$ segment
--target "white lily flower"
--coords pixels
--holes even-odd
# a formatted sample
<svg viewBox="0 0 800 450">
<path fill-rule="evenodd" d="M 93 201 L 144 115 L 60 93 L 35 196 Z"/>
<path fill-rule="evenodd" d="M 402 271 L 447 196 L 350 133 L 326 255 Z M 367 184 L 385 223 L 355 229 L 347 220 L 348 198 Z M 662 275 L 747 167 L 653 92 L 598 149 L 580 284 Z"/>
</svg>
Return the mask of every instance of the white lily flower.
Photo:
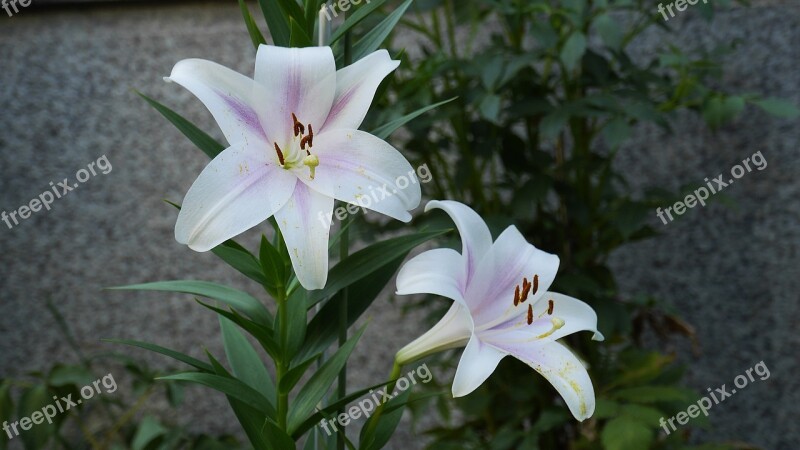
<svg viewBox="0 0 800 450">
<path fill-rule="evenodd" d="M 359 129 L 381 81 L 399 65 L 384 49 L 376 52 L 337 72 L 331 47 L 289 48 L 261 45 L 257 53 L 254 80 L 210 61 L 189 59 L 178 62 L 167 79 L 185 87 L 201 100 L 216 119 L 230 146 L 208 164 L 186 194 L 175 228 L 176 239 L 197 251 L 206 251 L 274 216 L 286 242 L 298 280 L 306 289 L 319 289 L 325 286 L 328 270 L 328 249 L 330 222 L 333 211 L 334 199 L 359 205 L 359 199 L 383 188 L 394 186 L 397 178 L 413 172 L 411 165 L 396 149 L 381 139 Z M 409 211 L 420 203 L 419 183 L 414 183 L 365 207 L 405 222 L 411 219 Z"/>
<path fill-rule="evenodd" d="M 575 418 L 582 421 L 593 414 L 595 406 L 594 390 L 586 368 L 575 355 L 557 340 L 567 335 L 584 330 L 594 331 L 594 340 L 602 340 L 603 336 L 597 331 L 597 315 L 590 306 L 572 297 L 548 291 L 559 267 L 559 258 L 538 249 L 527 242 L 515 226 L 509 226 L 493 243 L 489 229 L 479 215 L 465 205 L 454 201 L 430 201 L 425 211 L 435 208 L 443 209 L 454 221 L 462 238 L 463 249 L 461 253 L 451 249 L 436 249 L 424 252 L 405 263 L 397 276 L 397 293 L 401 295 L 427 293 L 444 296 L 455 301 L 449 311 L 432 329 L 397 353 L 397 362 L 403 364 L 433 353 L 466 345 L 458 366 L 452 388 L 453 397 L 465 396 L 480 386 L 494 371 L 501 359 L 509 354 L 529 365 L 547 379 L 562 396 Z"/>
</svg>

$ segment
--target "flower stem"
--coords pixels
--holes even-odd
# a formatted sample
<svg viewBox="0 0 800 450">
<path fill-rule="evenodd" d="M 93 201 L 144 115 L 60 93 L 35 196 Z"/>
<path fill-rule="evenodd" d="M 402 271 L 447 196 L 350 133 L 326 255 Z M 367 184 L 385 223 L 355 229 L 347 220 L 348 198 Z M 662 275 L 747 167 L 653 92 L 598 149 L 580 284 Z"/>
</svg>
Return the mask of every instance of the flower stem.
<svg viewBox="0 0 800 450">
<path fill-rule="evenodd" d="M 338 314 L 338 340 L 339 348 L 343 346 L 347 340 L 348 336 L 348 288 L 345 287 L 341 292 Z M 349 254 L 349 231 L 348 222 L 353 219 L 349 217 L 342 222 L 343 231 L 340 238 L 340 260 L 346 259 Z M 346 397 L 347 387 L 346 379 L 347 375 L 347 364 L 345 364 L 340 373 L 338 379 L 337 398 L 340 399 Z M 337 436 L 337 449 L 344 450 L 345 446 L 345 432 L 343 429 Z M 338 413 L 344 413 L 345 406 L 343 406 Z"/>
<path fill-rule="evenodd" d="M 287 295 L 281 289 L 278 300 L 277 298 L 278 310 L 279 331 L 281 335 L 280 341 L 283 345 L 287 342 L 288 322 L 288 316 Z M 284 392 L 279 388 L 277 394 L 277 419 L 279 428 L 287 432 L 288 400 L 288 392 Z M 287 355 L 282 355 L 276 362 L 276 373 L 277 385 L 281 386 L 281 381 L 287 372 L 288 366 Z"/>
<path fill-rule="evenodd" d="M 365 434 L 364 434 L 368 439 L 373 436 L 376 429 L 379 423 L 380 418 L 385 408 L 386 403 L 381 403 L 377 407 L 368 424 L 368 428 Z M 387 386 L 387 392 L 393 393 L 397 381 L 400 377 L 402 366 L 395 357 L 392 370 L 389 377 L 390 382 Z"/>
</svg>

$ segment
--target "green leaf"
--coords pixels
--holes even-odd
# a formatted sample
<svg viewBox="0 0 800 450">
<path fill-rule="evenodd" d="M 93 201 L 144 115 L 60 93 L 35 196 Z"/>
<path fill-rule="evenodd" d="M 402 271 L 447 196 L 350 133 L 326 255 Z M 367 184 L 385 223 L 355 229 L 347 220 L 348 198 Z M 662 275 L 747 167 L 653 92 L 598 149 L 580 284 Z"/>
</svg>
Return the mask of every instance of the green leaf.
<svg viewBox="0 0 800 450">
<path fill-rule="evenodd" d="M 456 99 L 458 97 L 452 97 L 452 98 L 421 108 L 411 113 L 397 119 L 395 119 L 388 123 L 375 129 L 370 133 L 381 139 L 386 139 L 395 131 L 412 120 L 433 109 L 450 102 Z"/>
<path fill-rule="evenodd" d="M 596 17 L 593 24 L 599 34 L 607 46 L 612 49 L 617 50 L 622 46 L 624 36 L 623 35 L 623 28 L 608 14 L 604 13 Z"/>
<path fill-rule="evenodd" d="M 278 388 L 280 392 L 289 394 L 296 384 L 302 377 L 313 362 L 317 360 L 318 354 L 317 357 L 310 358 L 288 371 L 281 380 Z"/>
<path fill-rule="evenodd" d="M 257 391 L 274 404 L 276 400 L 276 389 L 271 376 L 264 365 L 258 354 L 244 335 L 234 323 L 223 316 L 219 316 L 225 352 L 234 376 Z"/>
<path fill-rule="evenodd" d="M 539 131 L 544 139 L 555 139 L 568 123 L 570 117 L 569 110 L 563 107 L 555 110 L 550 113 L 543 118 L 539 125 Z"/>
<path fill-rule="evenodd" d="M 303 28 L 298 21 L 297 22 L 294 18 L 290 18 L 290 47 L 309 47 L 313 45 L 310 37 Z M 294 0 L 288 0 L 292 2 Z"/>
<path fill-rule="evenodd" d="M 242 291 L 212 282 L 188 280 L 176 280 L 147 283 L 108 288 L 112 290 L 131 290 L 177 292 L 201 296 L 217 300 L 246 314 L 255 321 L 270 328 L 274 320 L 271 314 L 258 299 Z"/>
<path fill-rule="evenodd" d="M 402 418 L 404 407 L 408 401 L 411 390 L 406 390 L 390 400 L 386 405 L 384 413 L 379 417 L 375 416 L 371 417 L 362 429 L 362 431 L 369 430 L 370 423 L 378 419 L 378 424 L 371 436 L 365 433 L 362 439 L 362 444 L 361 448 L 365 450 L 377 450 L 383 448 L 388 442 Z"/>
<path fill-rule="evenodd" d="M 389 282 L 406 257 L 407 253 L 400 256 L 369 276 L 351 285 L 348 289 L 348 328 L 354 324 L 375 300 Z M 337 339 L 338 333 L 337 322 L 329 318 L 337 316 L 340 303 L 343 299 L 340 292 L 324 305 L 321 310 L 317 313 L 308 325 L 305 344 L 295 357 L 297 361 L 304 361 L 324 351 Z"/>
<path fill-rule="evenodd" d="M 131 443 L 131 450 L 144 450 L 151 442 L 164 435 L 168 431 L 158 420 L 151 416 L 147 416 L 141 420 Z"/>
<path fill-rule="evenodd" d="M 343 24 L 337 28 L 335 32 L 331 35 L 330 44 L 332 44 L 341 38 L 352 28 L 363 20 L 371 13 L 384 4 L 387 0 L 372 0 L 371 2 L 359 8 L 352 14 L 348 15 Z"/>
<path fill-rule="evenodd" d="M 633 402 L 642 403 L 669 402 L 686 402 L 690 403 L 695 401 L 695 395 L 691 390 L 670 386 L 642 386 L 617 390 L 613 394 L 616 398 Z"/>
<path fill-rule="evenodd" d="M 235 311 L 227 311 L 202 302 L 198 300 L 200 305 L 209 309 L 233 322 L 257 339 L 270 356 L 274 359 L 280 356 L 278 344 L 273 337 L 273 331 L 253 321 L 242 316 Z"/>
<path fill-rule="evenodd" d="M 42 409 L 53 402 L 52 396 L 44 385 L 36 385 L 24 391 L 19 399 L 18 412 L 17 418 L 31 418 L 32 414 L 37 411 L 41 412 Z M 38 450 L 44 448 L 50 439 L 56 433 L 56 423 L 50 424 L 46 422 L 39 424 L 32 424 L 32 428 L 26 431 L 20 429 L 20 437 L 25 446 L 25 450 Z"/>
<path fill-rule="evenodd" d="M 331 270 L 325 288 L 311 292 L 309 296 L 309 307 L 357 281 L 366 277 L 400 256 L 406 253 L 415 247 L 433 238 L 442 235 L 450 230 L 427 231 L 394 238 L 378 242 L 355 253 L 339 263 Z"/>
<path fill-rule="evenodd" d="M 585 35 L 579 31 L 575 31 L 569 36 L 562 49 L 560 54 L 560 58 L 568 71 L 573 71 L 581 59 L 586 50 L 586 46 L 587 44 Z"/>
<path fill-rule="evenodd" d="M 156 378 L 160 380 L 182 381 L 194 383 L 206 386 L 230 396 L 255 409 L 266 416 L 274 416 L 275 412 L 269 400 L 259 392 L 237 379 L 215 374 L 194 372 L 186 372 Z"/>
<path fill-rule="evenodd" d="M 273 41 L 276 46 L 288 47 L 290 43 L 290 31 L 288 18 L 276 0 L 258 0 L 263 14 L 265 18 L 269 31 Z"/>
<path fill-rule="evenodd" d="M 617 147 L 627 140 L 631 133 L 630 127 L 627 121 L 624 118 L 618 117 L 613 119 L 607 124 L 605 126 L 602 131 L 606 144 L 612 149 Z"/>
<path fill-rule="evenodd" d="M 367 33 L 357 42 L 353 46 L 353 61 L 357 61 L 378 49 L 397 24 L 413 1 L 414 0 L 407 0 L 396 9 L 374 28 Z"/>
<path fill-rule="evenodd" d="M 276 286 L 277 289 L 282 289 L 285 284 L 287 275 L 285 262 L 278 250 L 262 235 L 259 257 L 263 272 L 269 284 Z"/>
<path fill-rule="evenodd" d="M 287 316 L 287 330 L 283 333 L 279 333 L 287 340 L 281 343 L 281 347 L 283 351 L 284 361 L 290 361 L 302 344 L 306 333 L 308 317 L 307 310 L 307 292 L 303 289 L 298 289 L 286 300 Z"/>
<path fill-rule="evenodd" d="M 782 118 L 793 119 L 800 116 L 800 109 L 791 102 L 776 98 L 766 98 L 768 99 L 754 100 L 751 102 L 756 105 L 771 115 Z"/>
<path fill-rule="evenodd" d="M 239 0 L 240 8 L 242 12 L 243 18 L 252 42 L 256 50 L 260 44 L 267 44 L 265 39 L 258 28 L 244 0 Z"/>
<path fill-rule="evenodd" d="M 305 26 L 305 13 L 303 9 L 300 5 L 296 0 L 276 0 L 279 4 L 283 11 L 288 15 L 289 19 L 297 22 L 298 26 Z"/>
<path fill-rule="evenodd" d="M 642 423 L 628 416 L 623 416 L 610 420 L 605 426 L 602 432 L 601 439 L 604 450 L 638 450 L 650 448 L 650 445 L 653 440 L 653 431 Z"/>
<path fill-rule="evenodd" d="M 189 365 L 203 371 L 214 372 L 213 368 L 208 364 L 202 361 L 179 352 L 162 347 L 157 345 L 139 341 L 119 339 L 102 339 L 105 342 L 121 344 L 140 348 L 164 355 Z"/>
<path fill-rule="evenodd" d="M 62 365 L 58 365 L 52 369 L 48 375 L 48 385 L 56 387 L 73 386 L 80 388 L 92 383 L 96 378 L 86 367 L 73 365 L 68 366 Z"/>
<path fill-rule="evenodd" d="M 621 415 L 629 417 L 640 422 L 645 425 L 649 425 L 658 424 L 660 420 L 664 415 L 664 413 L 657 409 L 652 407 L 633 404 L 626 404 L 621 407 Z"/>
<path fill-rule="evenodd" d="M 286 432 L 281 429 L 271 420 L 266 420 L 262 429 L 262 433 L 271 445 L 270 445 L 269 449 L 295 449 L 296 445 L 294 441 Z"/>
<path fill-rule="evenodd" d="M 291 434 L 314 411 L 317 404 L 324 396 L 346 363 L 350 355 L 365 329 L 364 326 L 350 338 L 321 366 L 301 389 L 291 406 L 288 417 L 288 427 Z"/>
<path fill-rule="evenodd" d="M 502 100 L 498 95 L 491 94 L 487 94 L 482 100 L 479 105 L 479 110 L 482 117 L 490 122 L 500 125 L 499 118 Z"/>
<path fill-rule="evenodd" d="M 257 258 L 245 249 L 234 242 L 229 240 L 225 243 L 214 248 L 212 252 L 232 267 L 249 278 L 267 287 L 275 288 L 273 286 L 269 286 L 269 282 L 264 275 L 263 270 Z"/>
<path fill-rule="evenodd" d="M 168 120 L 192 142 L 210 158 L 212 159 L 225 149 L 225 147 L 203 131 L 171 109 L 153 99 L 138 91 L 134 91 L 160 113 Z"/>
</svg>

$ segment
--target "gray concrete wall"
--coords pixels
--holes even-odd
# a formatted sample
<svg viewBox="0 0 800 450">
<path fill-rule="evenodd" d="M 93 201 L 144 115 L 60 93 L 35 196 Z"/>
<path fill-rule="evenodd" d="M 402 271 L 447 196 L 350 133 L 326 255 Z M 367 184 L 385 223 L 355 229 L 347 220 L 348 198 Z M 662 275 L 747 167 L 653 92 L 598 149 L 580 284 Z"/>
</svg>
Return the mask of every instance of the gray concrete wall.
<svg viewBox="0 0 800 450">
<path fill-rule="evenodd" d="M 160 199 L 180 200 L 207 159 L 130 90 L 135 87 L 169 104 L 221 139 L 212 118 L 186 90 L 161 82 L 178 59 L 202 56 L 251 75 L 254 55 L 234 1 L 227 4 L 186 4 L 152 7 L 108 7 L 56 10 L 29 9 L 11 18 L 0 15 L 0 210 L 15 209 L 91 162 L 105 154 L 114 168 L 110 174 L 95 177 L 12 230 L 0 225 L 0 375 L 20 375 L 72 357 L 43 306 L 48 298 L 59 306 L 87 351 L 114 349 L 98 339 L 120 337 L 160 342 L 202 358 L 203 347 L 222 355 L 215 318 L 184 296 L 102 292 L 102 287 L 141 281 L 185 278 L 213 280 L 258 293 L 258 287 L 219 265 L 211 254 L 196 254 L 177 244 L 172 236 L 176 213 Z M 689 364 L 689 382 L 700 391 L 726 383 L 762 359 L 771 370 L 770 380 L 754 384 L 711 411 L 714 429 L 700 437 L 748 441 L 769 449 L 794 450 L 800 442 L 800 398 L 798 382 L 798 313 L 800 227 L 798 127 L 796 121 L 775 121 L 750 108 L 737 122 L 712 135 L 697 118 L 686 116 L 676 122 L 672 136 L 650 128 L 642 128 L 618 161 L 628 172 L 635 187 L 698 185 L 761 149 L 769 164 L 766 170 L 746 175 L 724 192 L 739 204 L 736 210 L 717 204 L 691 210 L 679 221 L 662 227 L 665 236 L 626 248 L 613 257 L 624 291 L 656 294 L 679 310 L 697 330 L 704 353 L 692 358 L 687 342 L 673 343 L 680 359 Z M 724 12 L 711 26 L 688 11 L 672 23 L 681 31 L 671 37 L 676 45 L 689 47 L 741 39 L 739 48 L 729 59 L 723 83 L 726 88 L 787 98 L 800 104 L 797 72 L 800 4 L 794 2 L 766 2 L 753 9 Z M 353 360 L 353 385 L 362 386 L 386 377 L 393 352 L 422 330 L 419 317 L 404 317 L 398 306 L 382 300 L 370 310 L 371 324 Z M 236 423 L 221 397 L 204 390 L 190 390 L 188 408 L 176 420 L 193 423 L 194 429 L 220 432 L 236 430 Z M 663 42 L 663 35 L 652 34 L 641 43 L 641 52 Z M 397 449 L 415 441 L 406 430 L 396 438 Z M 160 365 L 165 360 L 143 352 L 128 352 Z M 251 232 L 244 241 L 254 246 L 256 236 Z"/>
</svg>

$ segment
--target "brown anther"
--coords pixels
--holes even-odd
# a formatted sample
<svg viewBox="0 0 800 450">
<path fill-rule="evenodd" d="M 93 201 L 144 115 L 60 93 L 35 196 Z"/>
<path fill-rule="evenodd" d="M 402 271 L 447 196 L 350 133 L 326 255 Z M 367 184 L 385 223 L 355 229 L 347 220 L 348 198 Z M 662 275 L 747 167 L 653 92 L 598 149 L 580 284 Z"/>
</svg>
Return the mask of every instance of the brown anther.
<svg viewBox="0 0 800 450">
<path fill-rule="evenodd" d="M 538 278 L 538 274 L 535 274 L 533 277 L 533 295 L 537 294 L 539 282 Z"/>
<path fill-rule="evenodd" d="M 301 146 L 301 150 L 306 150 L 307 154 L 310 155 L 310 151 L 305 147 L 307 143 L 309 148 L 313 147 L 313 131 L 312 126 L 310 123 L 308 126 L 309 134 L 301 139 L 300 146 Z"/>
<path fill-rule="evenodd" d="M 292 113 L 292 118 L 294 122 L 293 126 L 294 130 L 294 135 L 295 137 L 299 135 L 301 135 L 305 133 L 305 128 L 303 124 L 299 121 L 294 113 Z"/>
<path fill-rule="evenodd" d="M 285 162 L 283 154 L 279 147 L 277 143 L 274 143 L 274 146 L 278 156 L 279 160 L 281 166 L 285 165 Z"/>
<path fill-rule="evenodd" d="M 515 289 L 514 298 L 513 303 L 514 301 L 514 306 L 518 306 L 520 298 L 520 288 L 518 284 Z"/>
<path fill-rule="evenodd" d="M 547 313 L 548 315 L 552 315 L 554 310 L 554 302 L 551 298 L 548 302 L 548 306 Z"/>
<path fill-rule="evenodd" d="M 525 302 L 527 299 L 531 288 L 531 284 L 527 282 L 526 278 L 524 281 L 523 279 L 523 290 L 522 290 L 520 302 Z"/>
<path fill-rule="evenodd" d="M 528 325 L 532 324 L 533 320 L 533 310 L 532 305 L 529 304 L 528 312 L 527 317 L 527 323 Z"/>
</svg>

